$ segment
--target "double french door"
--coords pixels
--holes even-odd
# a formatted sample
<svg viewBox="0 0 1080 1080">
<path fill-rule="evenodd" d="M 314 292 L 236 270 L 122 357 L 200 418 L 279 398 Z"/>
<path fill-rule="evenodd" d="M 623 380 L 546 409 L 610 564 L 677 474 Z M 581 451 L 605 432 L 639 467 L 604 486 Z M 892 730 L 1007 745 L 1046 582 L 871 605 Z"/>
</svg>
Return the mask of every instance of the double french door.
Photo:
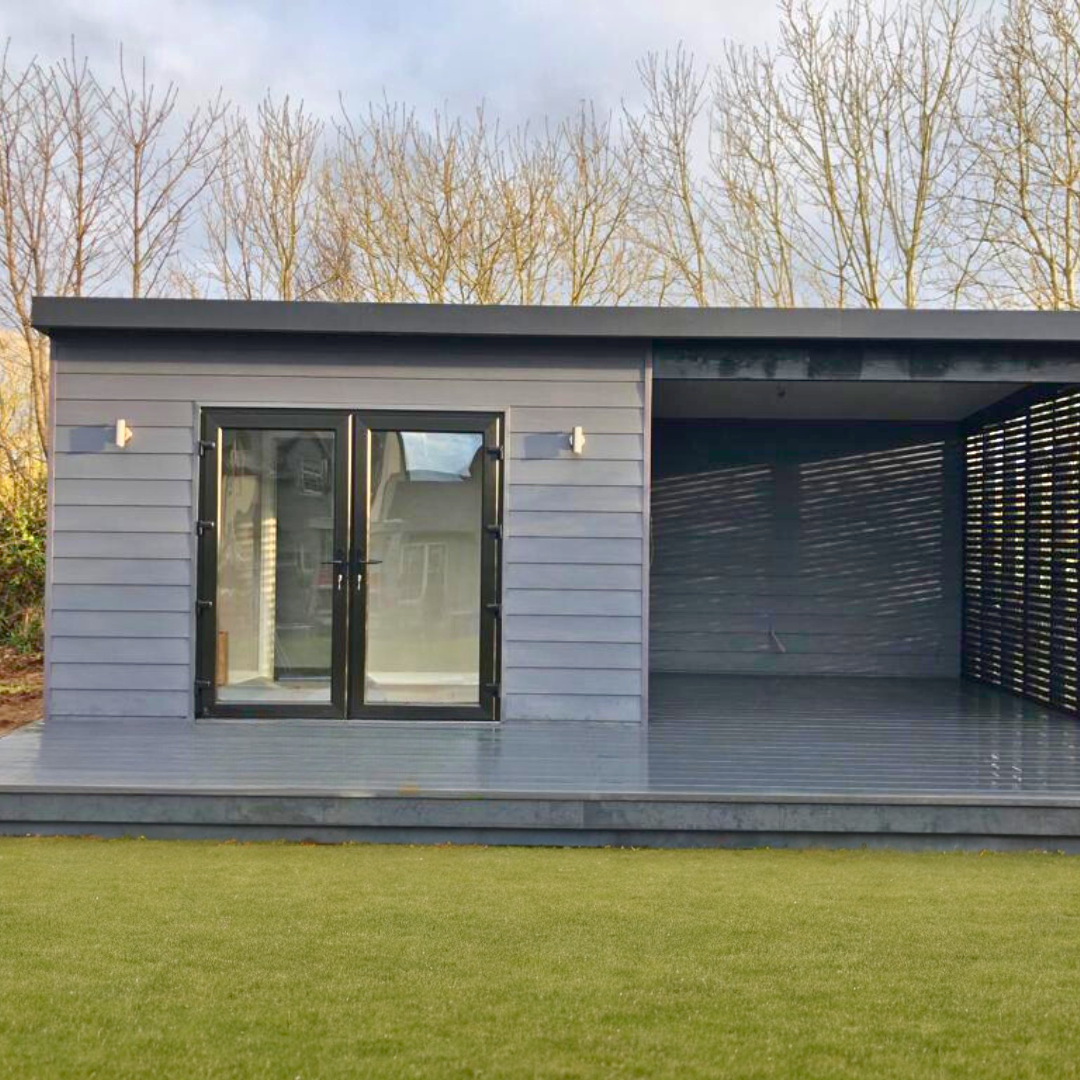
<svg viewBox="0 0 1080 1080">
<path fill-rule="evenodd" d="M 199 532 L 197 709 L 202 716 L 469 719 L 498 719 L 501 418 L 491 414 L 304 411 L 215 409 L 204 412 Z"/>
</svg>

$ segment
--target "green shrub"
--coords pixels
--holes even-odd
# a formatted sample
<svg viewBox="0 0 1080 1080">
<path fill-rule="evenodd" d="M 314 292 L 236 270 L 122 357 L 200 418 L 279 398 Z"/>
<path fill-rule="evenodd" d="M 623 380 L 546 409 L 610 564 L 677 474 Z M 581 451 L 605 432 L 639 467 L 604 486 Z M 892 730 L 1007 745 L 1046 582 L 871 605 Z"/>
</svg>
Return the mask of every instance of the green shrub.
<svg viewBox="0 0 1080 1080">
<path fill-rule="evenodd" d="M 26 653 L 35 653 L 41 650 L 45 568 L 46 498 L 46 480 L 43 471 L 39 476 L 0 487 L 0 643 Z"/>
</svg>

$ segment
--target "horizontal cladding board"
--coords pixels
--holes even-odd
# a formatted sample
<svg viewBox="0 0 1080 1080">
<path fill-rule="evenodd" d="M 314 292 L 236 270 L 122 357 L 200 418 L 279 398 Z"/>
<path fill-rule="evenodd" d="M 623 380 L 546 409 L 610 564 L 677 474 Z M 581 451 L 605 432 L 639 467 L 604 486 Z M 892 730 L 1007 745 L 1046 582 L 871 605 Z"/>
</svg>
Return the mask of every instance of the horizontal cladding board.
<svg viewBox="0 0 1080 1080">
<path fill-rule="evenodd" d="M 507 530 L 510 536 L 532 537 L 611 538 L 641 538 L 643 527 L 641 514 L 608 512 L 600 513 L 543 511 L 539 512 L 513 511 L 508 515 Z"/>
<path fill-rule="evenodd" d="M 860 654 L 850 655 L 838 654 L 830 656 L 799 654 L 771 655 L 747 653 L 702 653 L 650 650 L 650 670 L 660 672 L 687 672 L 778 676 L 791 675 L 863 675 L 879 677 L 952 678 L 959 672 L 959 653 L 919 656 L 872 655 Z"/>
<path fill-rule="evenodd" d="M 493 367 L 511 372 L 547 365 L 557 368 L 618 368 L 643 372 L 644 348 L 640 341 L 597 338 L 590 341 L 542 336 L 518 337 L 512 342 L 501 336 L 470 335 L 458 333 L 433 336 L 308 335 L 300 339 L 287 329 L 273 333 L 233 333 L 223 330 L 214 335 L 168 334 L 117 331 L 111 334 L 86 335 L 60 354 L 60 364 L 66 368 L 101 363 L 119 366 L 140 362 L 189 364 L 193 362 L 208 365 L 263 363 L 302 370 L 319 365 L 350 369 L 383 365 L 388 371 L 421 371 L 427 366 L 457 370 L 473 365 L 486 369 Z M 419 309 L 409 304 L 406 310 L 412 314 Z M 297 311 L 304 314 L 314 309 L 307 306 Z"/>
<path fill-rule="evenodd" d="M 193 429 L 196 406 L 190 401 L 124 401 L 122 415 L 114 399 L 92 400 L 61 400 L 55 404 L 55 420 L 58 425 L 74 426 L 115 424 L 116 419 L 124 418 L 135 429 L 147 427 L 169 427 Z"/>
<path fill-rule="evenodd" d="M 321 404 L 347 408 L 484 409 L 498 410 L 515 406 L 536 406 L 641 408 L 644 402 L 641 382 L 584 381 L 467 381 L 456 378 L 411 380 L 405 376 L 361 379 L 341 377 L 313 378 L 251 374 L 240 376 L 201 374 L 195 379 L 189 375 L 143 375 L 132 365 L 126 372 L 113 375 L 67 374 L 58 379 L 57 398 L 63 400 L 169 400 L 190 401 L 193 397 L 206 402 L 281 405 Z"/>
<path fill-rule="evenodd" d="M 127 585 L 189 585 L 192 579 L 193 569 L 191 560 L 156 560 L 81 558 L 55 558 L 53 564 L 53 583 L 58 584 Z"/>
<path fill-rule="evenodd" d="M 804 562 L 802 573 L 790 574 L 791 569 L 797 560 L 794 556 L 786 561 L 764 550 L 757 554 L 747 550 L 731 552 L 730 558 L 723 557 L 714 546 L 703 544 L 699 552 L 685 552 L 682 558 L 672 558 L 670 552 L 655 557 L 652 570 L 660 577 L 674 573 L 699 576 L 703 568 L 722 570 L 726 575 L 746 578 L 755 583 L 767 579 L 775 583 L 796 578 L 805 586 L 820 586 L 822 590 L 835 592 L 846 586 L 863 589 L 873 588 L 875 575 L 879 585 L 887 582 L 894 590 L 902 583 L 929 585 L 930 575 L 947 561 L 940 550 L 925 552 L 897 547 L 894 558 L 861 557 L 857 552 L 838 552 L 835 557 L 808 565 Z M 654 552 L 661 546 L 654 536 Z"/>
<path fill-rule="evenodd" d="M 167 730 L 168 726 L 176 724 L 178 720 L 190 719 L 190 705 L 187 713 L 183 717 L 154 715 L 150 716 L 142 715 L 135 715 L 125 716 L 125 719 L 138 721 L 141 727 L 145 725 L 161 725 L 161 730 Z M 66 713 L 58 717 L 65 725 L 80 723 L 91 724 L 104 722 L 108 723 L 111 717 L 106 713 L 100 713 L 92 715 L 79 712 Z"/>
<path fill-rule="evenodd" d="M 144 533 L 190 533 L 193 528 L 192 513 L 190 507 L 134 506 L 107 505 L 103 506 L 81 505 L 68 506 L 61 503 L 56 506 L 54 517 L 54 529 L 57 533 L 70 532 L 107 532 L 121 530 Z"/>
<path fill-rule="evenodd" d="M 520 642 L 512 641 L 506 643 L 504 651 L 507 668 L 530 668 L 546 670 L 563 668 L 628 669 L 638 671 L 641 667 L 642 649 L 639 643 L 587 643 Z"/>
<path fill-rule="evenodd" d="M 643 483 L 643 464 L 637 461 L 601 461 L 580 459 L 563 461 L 557 460 L 533 460 L 512 462 L 509 469 L 509 478 L 512 484 L 544 485 L 601 486 L 626 486 L 640 489 Z"/>
<path fill-rule="evenodd" d="M 507 542 L 505 559 L 508 564 L 523 563 L 565 563 L 633 565 L 642 563 L 642 543 L 640 539 L 586 539 L 527 537 L 510 537 Z"/>
<path fill-rule="evenodd" d="M 779 647 L 768 633 L 664 631 L 651 630 L 650 641 L 653 648 L 659 651 L 681 651 L 731 653 L 742 652 L 753 653 L 821 655 L 827 656 L 839 653 L 863 653 L 869 655 L 922 655 L 941 652 L 958 652 L 958 643 L 953 636 L 936 627 L 926 632 L 913 634 L 892 634 L 884 632 L 875 624 L 868 625 L 863 632 L 849 633 L 835 632 L 830 621 L 813 632 L 776 634 L 783 648 Z"/>
<path fill-rule="evenodd" d="M 507 503 L 510 511 L 577 511 L 641 513 L 645 496 L 642 487 L 603 487 L 582 485 L 568 486 L 560 484 L 538 485 L 511 483 L 508 489 Z"/>
<path fill-rule="evenodd" d="M 299 358 L 273 347 L 238 358 L 225 347 L 218 356 L 204 353 L 182 359 L 153 359 L 150 351 L 136 360 L 111 360 L 90 354 L 61 357 L 58 369 L 63 378 L 82 375 L 121 376 L 131 373 L 158 376 L 182 375 L 197 379 L 228 376 L 240 378 L 263 375 L 281 379 L 392 379 L 425 380 L 577 382 L 581 381 L 640 382 L 644 371 L 640 357 L 622 359 L 549 353 L 508 362 L 505 355 L 478 362 L 475 357 L 465 356 L 460 359 L 450 356 L 420 361 L 407 357 L 393 358 L 386 349 L 382 359 L 352 354 L 324 362 L 313 362 L 309 351 Z M 91 351 L 80 345 L 80 354 Z"/>
<path fill-rule="evenodd" d="M 587 454 L 592 452 L 595 439 L 603 435 L 623 436 L 640 439 L 644 424 L 644 414 L 642 408 L 582 407 L 576 404 L 549 407 L 517 407 L 513 409 L 510 427 L 514 433 L 550 435 L 578 425 L 584 428 L 587 440 Z M 122 416 L 137 430 L 147 427 L 174 427 L 191 429 L 194 424 L 195 405 L 191 399 L 210 401 L 194 387 L 186 400 L 164 401 L 124 401 L 122 411 L 115 399 L 61 399 L 56 402 L 57 424 L 71 426 L 94 425 L 111 425 Z M 344 407 L 339 403 L 325 402 L 328 407 Z"/>
<path fill-rule="evenodd" d="M 111 689 L 103 691 L 53 689 L 50 693 L 50 715 L 57 716 L 114 717 L 147 717 L 151 716 L 185 718 L 189 713 L 190 701 L 188 693 L 158 689 Z"/>
<path fill-rule="evenodd" d="M 620 591 L 606 590 L 508 589 L 504 596 L 504 609 L 507 615 L 540 615 L 547 614 L 571 616 L 592 615 L 640 616 L 642 612 L 642 599 L 639 591 L 624 590 Z"/>
<path fill-rule="evenodd" d="M 862 580 L 856 575 L 837 578 L 831 575 L 816 576 L 747 574 L 743 575 L 666 573 L 653 564 L 651 577 L 654 596 L 663 590 L 669 596 L 721 597 L 725 596 L 746 597 L 774 596 L 781 599 L 810 597 L 827 598 L 851 597 L 861 599 L 909 601 L 920 595 L 932 595 L 938 599 L 959 599 L 959 588 L 953 581 L 943 585 L 933 573 L 922 574 L 914 573 L 899 577 L 893 574 L 886 580 Z"/>
<path fill-rule="evenodd" d="M 510 695 L 517 693 L 549 693 L 553 687 L 558 687 L 561 695 L 597 695 L 602 694 L 625 695 L 640 694 L 642 681 L 640 670 L 605 670 L 583 669 L 574 667 L 561 669 L 507 668 L 505 680 L 505 692 Z"/>
<path fill-rule="evenodd" d="M 639 722 L 642 718 L 642 700 L 640 696 L 532 694 L 510 694 L 506 696 L 505 711 L 508 719 L 531 720 L 566 720 Z"/>
<path fill-rule="evenodd" d="M 642 639 L 642 621 L 640 617 L 606 616 L 583 616 L 571 618 L 544 615 L 540 616 L 514 616 L 505 620 L 505 637 L 507 641 L 586 642 L 621 642 L 640 643 Z"/>
<path fill-rule="evenodd" d="M 942 598 L 936 595 L 839 597 L 768 595 L 724 593 L 718 595 L 687 592 L 669 593 L 654 587 L 651 592 L 650 611 L 654 626 L 675 626 L 708 625 L 726 629 L 728 622 L 739 627 L 759 627 L 779 619 L 790 629 L 816 626 L 815 620 L 824 615 L 855 618 L 870 616 L 885 620 L 918 622 L 938 618 L 942 609 Z M 951 611 L 956 605 L 947 603 L 944 608 Z"/>
<path fill-rule="evenodd" d="M 515 407 L 512 412 L 509 427 L 514 432 L 528 432 L 547 433 L 558 431 L 567 426 L 583 426 L 588 441 L 589 435 L 610 434 L 622 434 L 639 435 L 644 430 L 646 422 L 642 408 L 582 407 L 584 403 L 555 407 Z"/>
<path fill-rule="evenodd" d="M 95 612 L 133 612 L 137 611 L 156 612 L 188 612 L 192 605 L 191 589 L 181 586 L 126 585 L 89 585 L 55 584 L 51 591 L 52 612 L 82 611 Z"/>
<path fill-rule="evenodd" d="M 167 560 L 192 558 L 194 548 L 194 535 L 164 533 L 110 532 L 63 532 L 53 535 L 53 553 L 56 558 L 99 558 L 108 559 L 125 558 L 133 560 Z"/>
<path fill-rule="evenodd" d="M 103 479 L 192 481 L 196 458 L 191 454 L 142 454 L 126 451 L 122 453 L 81 454 L 57 453 L 53 459 L 54 476 L 58 479 Z"/>
<path fill-rule="evenodd" d="M 190 662 L 190 646 L 188 640 L 170 639 L 68 637 L 53 635 L 50 663 L 72 662 L 76 663 L 131 664 L 149 663 L 158 664 L 186 664 Z"/>
<path fill-rule="evenodd" d="M 56 507 L 84 506 L 93 507 L 113 506 L 135 508 L 146 508 L 155 506 L 174 507 L 191 507 L 193 499 L 193 488 L 191 479 L 177 480 L 137 480 L 113 478 L 92 480 L 84 479 L 59 479 L 54 482 Z"/>
<path fill-rule="evenodd" d="M 192 685 L 191 675 L 187 664 L 158 665 L 150 664 L 103 664 L 57 663 L 52 668 L 50 675 L 50 685 L 52 689 L 88 690 L 142 690 L 187 691 Z"/>
<path fill-rule="evenodd" d="M 569 432 L 558 432 L 510 434 L 510 457 L 516 460 L 545 460 L 552 459 L 578 461 L 583 460 L 630 460 L 639 461 L 643 459 L 643 436 L 635 434 L 599 434 L 585 433 L 585 445 L 583 455 L 576 455 L 569 445 Z M 577 426 L 575 417 L 568 415 L 566 419 L 575 421 L 573 425 L 567 423 L 567 427 Z"/>
<path fill-rule="evenodd" d="M 108 637 L 130 637 L 183 639 L 188 637 L 190 632 L 190 616 L 188 612 L 158 612 L 76 611 L 55 610 L 52 617 L 50 631 L 55 636 Z"/>
<path fill-rule="evenodd" d="M 132 431 L 131 440 L 123 449 L 115 443 L 115 426 L 102 425 L 58 426 L 55 430 L 55 452 L 60 453 L 120 455 L 143 454 L 193 454 L 195 438 L 192 427 L 151 427 L 136 425 L 132 417 L 125 417 Z"/>
<path fill-rule="evenodd" d="M 641 588 L 643 571 L 640 565 L 552 563 L 506 565 L 504 572 L 504 581 L 507 588 L 556 590 L 637 590 Z"/>
<path fill-rule="evenodd" d="M 851 612 L 844 606 L 822 606 L 817 613 L 797 615 L 764 612 L 736 614 L 718 610 L 706 613 L 659 609 L 654 604 L 650 608 L 650 626 L 653 634 L 722 633 L 766 634 L 771 629 L 779 634 L 817 634 L 826 629 L 831 633 L 848 633 L 878 638 L 888 635 L 924 634 L 942 630 L 944 617 L 951 616 L 950 625 L 954 627 L 960 617 L 959 609 L 944 612 L 936 606 L 919 614 L 893 614 L 865 611 Z"/>
</svg>

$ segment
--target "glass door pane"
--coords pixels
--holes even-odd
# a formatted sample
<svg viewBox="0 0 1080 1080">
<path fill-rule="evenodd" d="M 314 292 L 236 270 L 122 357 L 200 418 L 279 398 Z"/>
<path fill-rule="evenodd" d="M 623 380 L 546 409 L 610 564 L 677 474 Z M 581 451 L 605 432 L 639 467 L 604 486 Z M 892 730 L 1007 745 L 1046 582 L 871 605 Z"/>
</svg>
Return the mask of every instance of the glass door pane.
<svg viewBox="0 0 1080 1080">
<path fill-rule="evenodd" d="M 215 698 L 219 705 L 329 706 L 334 698 L 335 640 L 340 632 L 336 594 L 344 589 L 344 565 L 337 551 L 344 546 L 338 519 L 338 431 L 281 427 L 222 427 L 220 431 L 216 576 Z"/>
<path fill-rule="evenodd" d="M 481 704 L 482 569 L 484 538 L 485 437 L 483 431 L 394 429 L 367 431 L 367 536 L 364 575 L 365 614 L 362 695 L 364 705 L 477 706 Z"/>
</svg>

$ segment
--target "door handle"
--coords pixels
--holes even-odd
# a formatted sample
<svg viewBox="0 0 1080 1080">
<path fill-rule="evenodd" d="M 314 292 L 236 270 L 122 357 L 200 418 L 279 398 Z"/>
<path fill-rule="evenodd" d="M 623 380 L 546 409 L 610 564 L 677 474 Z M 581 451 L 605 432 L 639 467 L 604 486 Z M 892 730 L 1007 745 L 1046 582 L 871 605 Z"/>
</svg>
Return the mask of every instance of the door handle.
<svg viewBox="0 0 1080 1080">
<path fill-rule="evenodd" d="M 352 565 L 352 569 L 355 579 L 357 592 L 361 591 L 363 578 L 363 567 L 382 564 L 383 560 L 379 559 L 368 559 L 360 558 L 358 554 L 353 556 Z"/>
<path fill-rule="evenodd" d="M 369 559 L 361 558 L 358 553 L 354 553 L 350 563 L 351 568 L 353 572 L 359 575 L 361 573 L 362 567 L 381 564 L 384 561 L 380 559 Z"/>
<path fill-rule="evenodd" d="M 346 576 L 349 570 L 349 562 L 343 551 L 338 550 L 333 559 L 321 561 L 321 565 L 334 567 L 336 574 L 336 588 L 339 592 L 343 587 Z"/>
</svg>

